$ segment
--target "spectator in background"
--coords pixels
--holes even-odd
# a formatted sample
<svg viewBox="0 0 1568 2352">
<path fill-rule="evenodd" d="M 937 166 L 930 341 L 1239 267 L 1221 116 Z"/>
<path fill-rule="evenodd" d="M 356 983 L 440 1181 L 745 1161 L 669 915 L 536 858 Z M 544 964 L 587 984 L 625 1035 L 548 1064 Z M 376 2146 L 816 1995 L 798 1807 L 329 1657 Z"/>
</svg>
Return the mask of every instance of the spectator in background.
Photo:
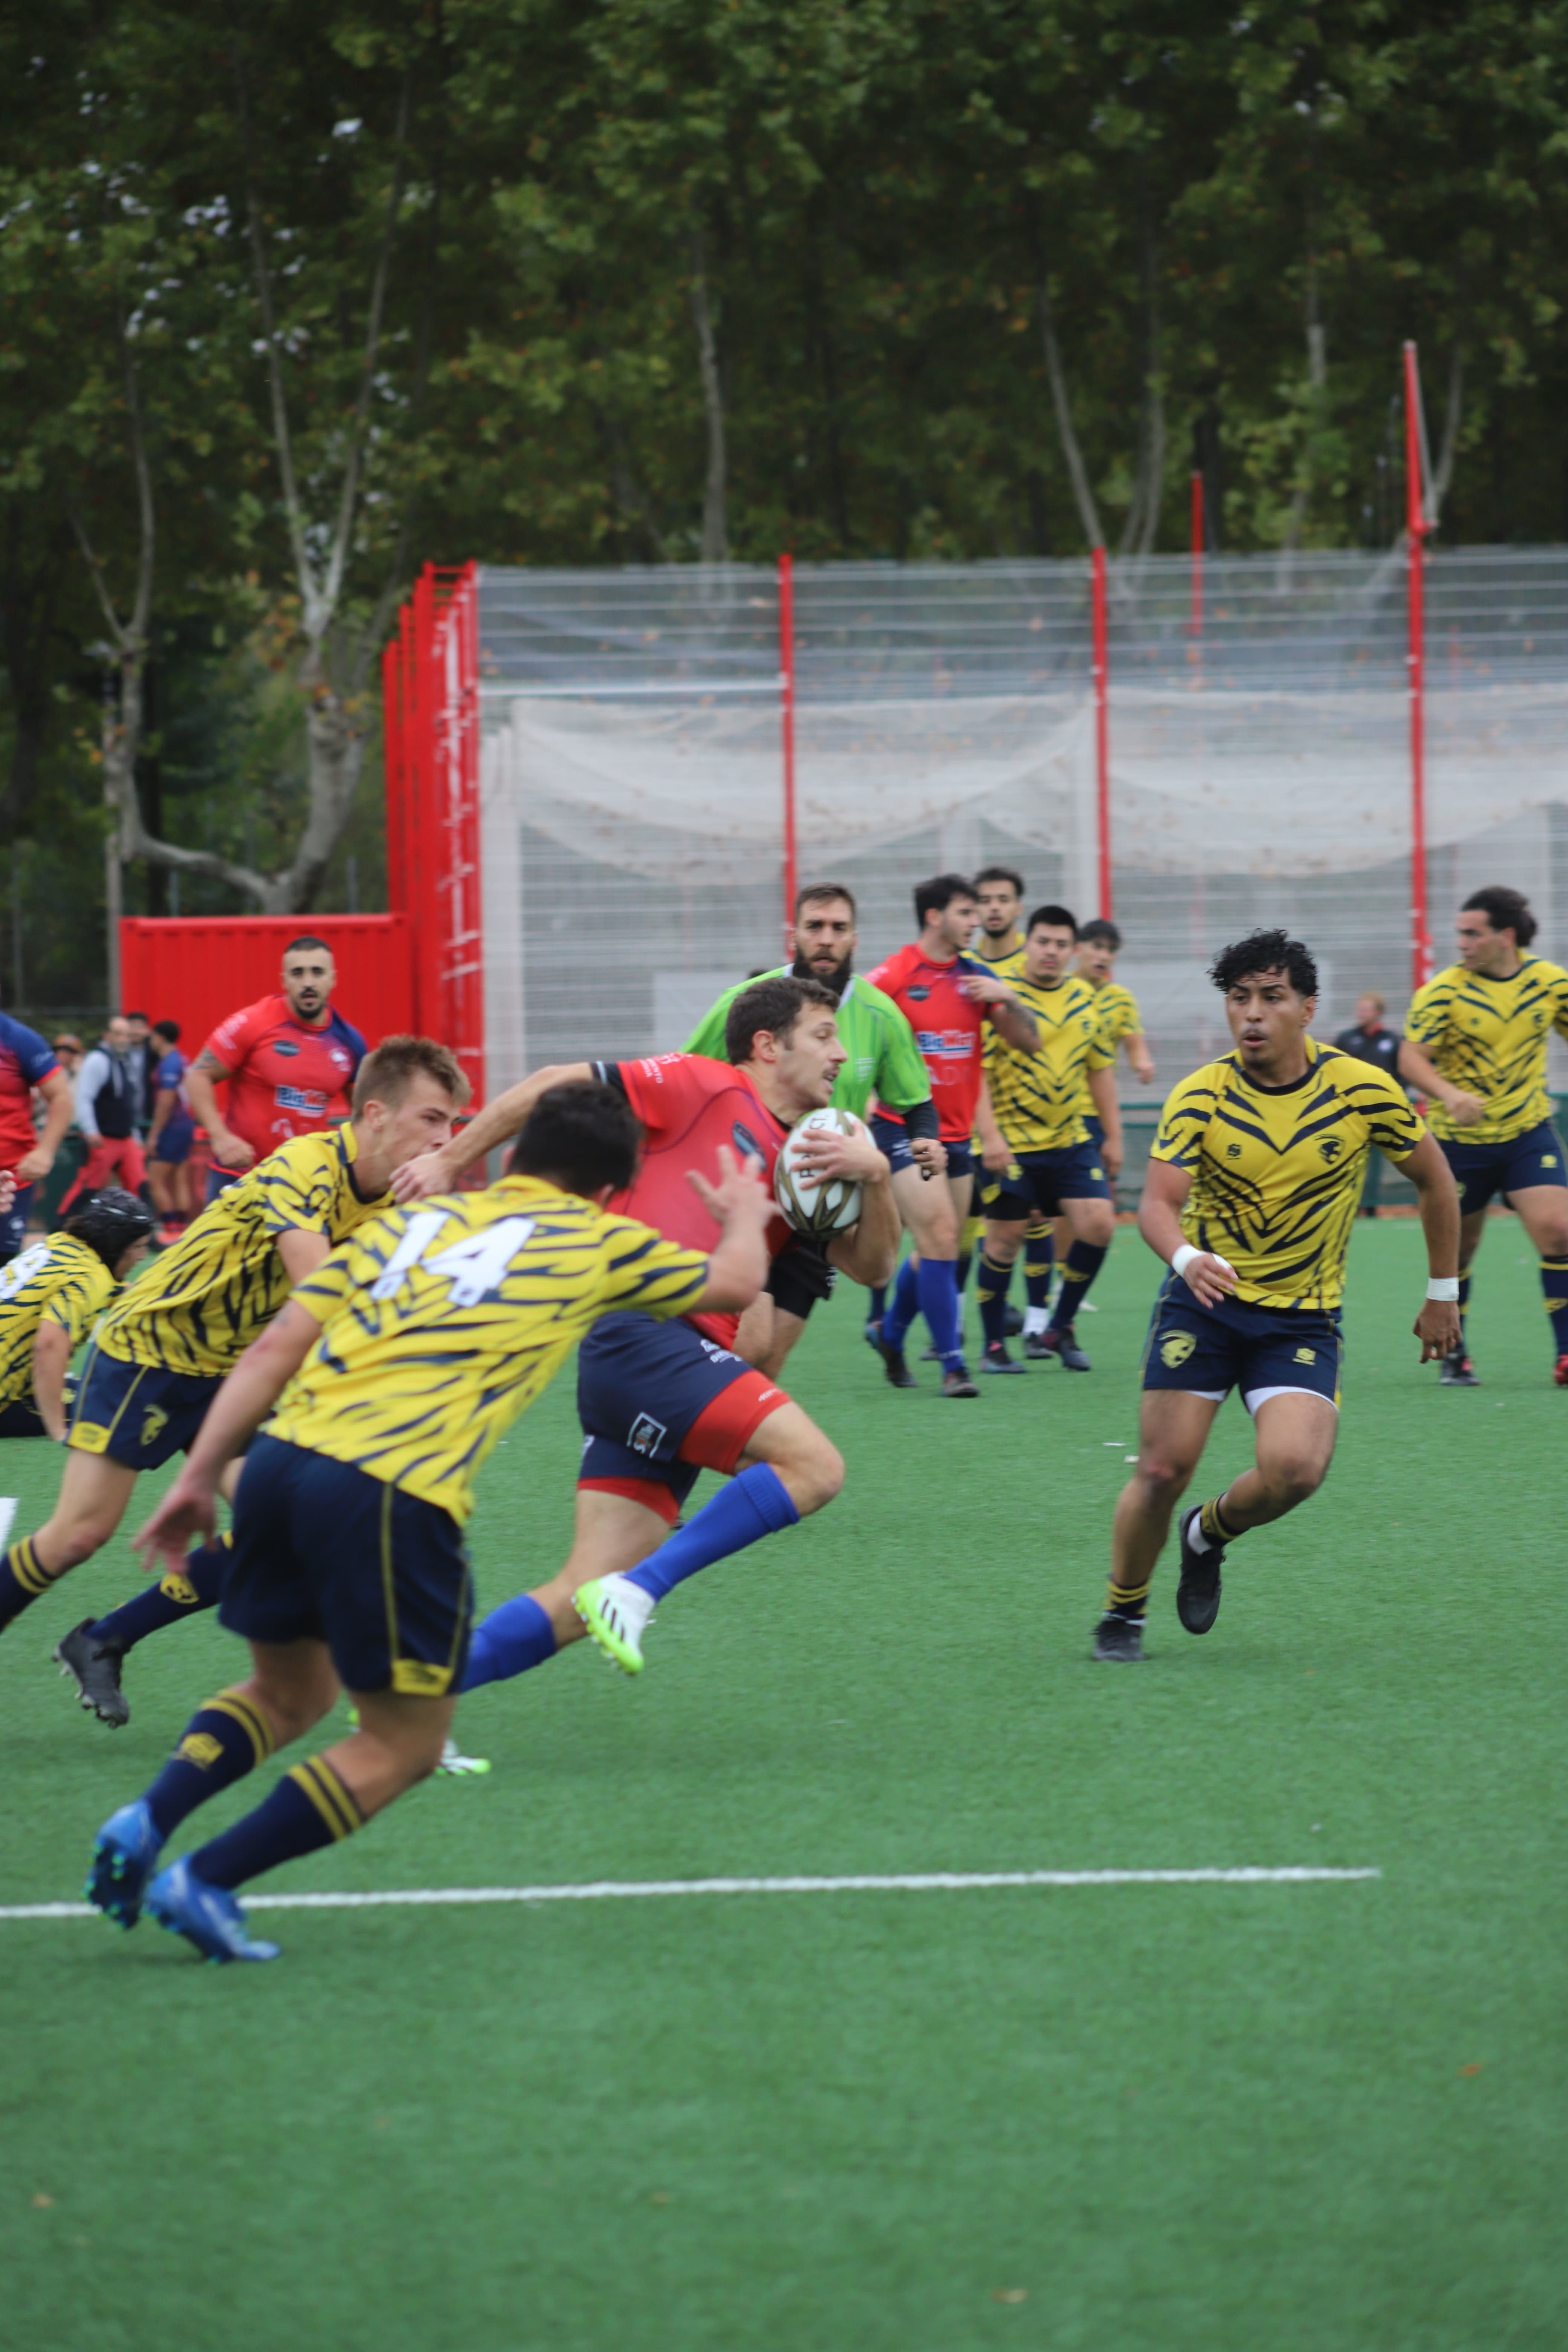
<svg viewBox="0 0 1568 2352">
<path fill-rule="evenodd" d="M 86 1052 L 79 1036 L 69 1032 L 58 1034 L 51 1042 L 59 1066 L 71 1090 L 71 1119 L 57 1149 L 49 1173 L 37 1184 L 30 1208 L 29 1230 L 41 1234 L 52 1229 L 58 1213 L 58 1205 L 87 1158 L 87 1145 L 75 1118 L 75 1087 Z M 34 1126 L 40 1131 L 47 1119 L 47 1106 L 35 1095 L 33 1108 Z"/>
<path fill-rule="evenodd" d="M 1399 1034 L 1385 1024 L 1385 1000 L 1378 992 L 1367 991 L 1357 999 L 1354 1024 L 1338 1034 L 1333 1042 L 1340 1050 L 1376 1066 L 1396 1079 L 1399 1074 Z M 1359 1212 L 1363 1217 L 1377 1217 L 1384 1160 L 1383 1153 L 1373 1150 L 1368 1156 L 1368 1164 Z"/>
<path fill-rule="evenodd" d="M 151 1039 L 151 1024 L 146 1012 L 134 1011 L 124 1013 L 131 1041 L 127 1059 L 137 1092 L 138 1108 L 134 1128 L 138 1137 L 144 1144 L 152 1123 L 154 1087 L 153 1076 L 158 1056 Z"/>
<path fill-rule="evenodd" d="M 367 1050 L 364 1039 L 330 1003 L 337 974 L 330 947 L 311 934 L 290 940 L 282 956 L 282 991 L 233 1013 L 216 1028 L 185 1074 L 190 1109 L 210 1137 L 214 1164 L 208 1171 L 206 1196 L 209 1202 L 240 1173 L 293 1136 L 320 1131 L 346 1118 L 355 1073 Z M 216 1106 L 216 1083 L 229 1079 L 227 1119 Z"/>
<path fill-rule="evenodd" d="M 79 1194 L 95 1192 L 113 1179 L 127 1191 L 138 1193 L 145 1180 L 145 1163 L 135 1125 L 139 1102 L 137 1066 L 132 1061 L 131 1027 L 124 1014 L 111 1015 L 100 1044 L 85 1056 L 76 1085 L 76 1120 L 89 1148 L 86 1162 L 63 1197 L 58 1213 L 64 1219 Z"/>
<path fill-rule="evenodd" d="M 153 1114 L 148 1139 L 150 1184 L 160 1220 L 159 1241 L 165 1244 L 177 1240 L 183 1228 L 196 1213 L 190 1155 L 196 1128 L 184 1082 L 187 1064 L 177 1045 L 181 1034 L 179 1024 L 165 1020 L 154 1025 L 151 1034 L 153 1051 Z"/>
<path fill-rule="evenodd" d="M 57 1151 L 73 1116 L 71 1086 L 46 1039 L 8 1014 L 0 1013 L 0 1171 L 15 1177 L 15 1192 L 0 1213 L 0 1265 L 13 1259 L 24 1245 L 33 1185 L 51 1171 Z M 41 1132 L 35 1128 L 32 1107 L 35 1090 L 43 1099 L 45 1115 Z"/>
</svg>

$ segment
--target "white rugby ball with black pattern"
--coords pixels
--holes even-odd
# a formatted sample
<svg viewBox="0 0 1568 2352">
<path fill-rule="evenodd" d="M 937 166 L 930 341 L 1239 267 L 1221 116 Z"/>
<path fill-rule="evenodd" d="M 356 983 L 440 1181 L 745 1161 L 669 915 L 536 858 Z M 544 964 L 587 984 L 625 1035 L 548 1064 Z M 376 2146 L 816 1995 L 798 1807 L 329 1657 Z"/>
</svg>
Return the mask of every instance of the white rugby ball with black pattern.
<svg viewBox="0 0 1568 2352">
<path fill-rule="evenodd" d="M 810 1133 L 828 1128 L 848 1135 L 867 1133 L 863 1124 L 850 1112 L 829 1107 L 808 1112 L 795 1127 L 777 1154 L 774 1171 L 775 1200 L 787 1223 L 799 1234 L 822 1236 L 848 1229 L 858 1221 L 861 1212 L 862 1185 L 852 1180 L 835 1178 L 818 1185 L 801 1174 L 798 1164 L 801 1147 Z"/>
</svg>

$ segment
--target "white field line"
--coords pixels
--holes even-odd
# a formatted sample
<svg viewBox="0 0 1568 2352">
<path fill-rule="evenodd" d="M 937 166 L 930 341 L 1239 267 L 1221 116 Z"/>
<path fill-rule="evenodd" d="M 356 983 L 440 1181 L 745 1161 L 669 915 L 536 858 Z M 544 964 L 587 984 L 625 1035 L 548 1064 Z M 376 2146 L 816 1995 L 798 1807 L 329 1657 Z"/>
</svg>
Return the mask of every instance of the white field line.
<svg viewBox="0 0 1568 2352">
<path fill-rule="evenodd" d="M 1198 1885 L 1269 1885 L 1378 1880 L 1381 1869 L 1285 1866 L 1179 1869 L 1124 1869 L 835 1876 L 736 1877 L 656 1882 L 596 1882 L 528 1886 L 245 1895 L 246 1909 L 350 1909 L 389 1906 L 472 1906 L 721 1895 L 970 1891 L 1004 1888 Z M 98 1915 L 89 1904 L 58 1902 L 0 1906 L 0 1921 L 90 1917 Z"/>
</svg>

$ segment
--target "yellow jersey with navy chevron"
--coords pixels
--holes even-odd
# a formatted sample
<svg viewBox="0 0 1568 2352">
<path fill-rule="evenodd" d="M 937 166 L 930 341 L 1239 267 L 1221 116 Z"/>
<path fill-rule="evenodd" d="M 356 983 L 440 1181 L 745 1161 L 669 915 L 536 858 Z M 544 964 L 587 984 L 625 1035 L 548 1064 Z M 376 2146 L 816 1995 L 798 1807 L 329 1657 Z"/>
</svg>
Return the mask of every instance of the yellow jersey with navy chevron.
<svg viewBox="0 0 1568 2352">
<path fill-rule="evenodd" d="M 1547 1049 L 1551 1030 L 1568 1038 L 1568 971 L 1539 957 L 1524 955 L 1518 973 L 1502 981 L 1455 965 L 1439 973 L 1415 994 L 1406 1018 L 1405 1035 L 1423 1048 L 1445 1080 L 1480 1097 L 1488 1106 L 1485 1120 L 1470 1127 L 1458 1127 L 1439 1103 L 1432 1102 L 1428 1114 L 1433 1131 L 1440 1138 L 1471 1145 L 1507 1141 L 1550 1119 L 1553 1108 L 1545 1085 Z"/>
<path fill-rule="evenodd" d="M 1032 1055 L 1007 1045 L 989 1024 L 984 1037 L 984 1072 L 994 1110 L 1005 1139 L 1016 1151 L 1058 1150 L 1087 1139 L 1082 1112 L 1087 1099 L 1087 1073 L 1111 1065 L 1116 1050 L 1104 1035 L 1097 1007 L 1097 991 L 1082 977 L 1072 973 L 1051 987 L 1027 980 L 1022 951 L 994 967 L 1035 1017 L 1040 1039 L 1040 1052 Z"/>
<path fill-rule="evenodd" d="M 1342 1304 L 1345 1260 L 1369 1149 L 1382 1149 L 1401 1161 L 1416 1147 L 1425 1130 L 1397 1081 L 1376 1066 L 1308 1039 L 1309 1068 L 1296 1084 L 1274 1090 L 1249 1081 L 1235 1055 L 1205 1066 L 1180 1083 L 1167 1099 L 1151 1156 L 1189 1170 L 1194 1181 L 1181 1220 L 1188 1242 L 1226 1257 L 1237 1271 L 1237 1298 L 1267 1307 L 1333 1309 Z"/>
<path fill-rule="evenodd" d="M 276 1244 L 280 1234 L 292 1229 L 321 1234 L 333 1247 L 388 1203 L 387 1192 L 363 1201 L 353 1183 L 358 1140 L 352 1124 L 287 1140 L 223 1192 L 111 1307 L 96 1335 L 100 1350 L 122 1361 L 187 1374 L 224 1376 L 289 1297 L 290 1284 Z"/>
<path fill-rule="evenodd" d="M 509 1177 L 482 1192 L 436 1198 L 378 1216 L 294 1292 L 293 1299 L 323 1325 L 321 1338 L 278 1403 L 268 1434 L 345 1463 L 445 1508 L 460 1523 L 472 1512 L 474 1475 L 506 1428 L 542 1392 L 568 1352 L 601 1314 L 630 1307 L 664 1320 L 689 1311 L 708 1281 L 708 1257 L 534 1177 Z"/>
<path fill-rule="evenodd" d="M 28 1247 L 0 1270 L 0 1406 L 31 1397 L 33 1348 L 41 1325 L 50 1321 L 64 1328 L 74 1350 L 118 1286 L 100 1255 L 76 1236 L 58 1232 Z"/>
<path fill-rule="evenodd" d="M 1112 981 L 1106 981 L 1094 990 L 1094 998 L 1103 1035 L 1113 1045 L 1118 1045 L 1124 1036 L 1140 1033 L 1142 1025 L 1139 1007 L 1131 991 Z"/>
</svg>

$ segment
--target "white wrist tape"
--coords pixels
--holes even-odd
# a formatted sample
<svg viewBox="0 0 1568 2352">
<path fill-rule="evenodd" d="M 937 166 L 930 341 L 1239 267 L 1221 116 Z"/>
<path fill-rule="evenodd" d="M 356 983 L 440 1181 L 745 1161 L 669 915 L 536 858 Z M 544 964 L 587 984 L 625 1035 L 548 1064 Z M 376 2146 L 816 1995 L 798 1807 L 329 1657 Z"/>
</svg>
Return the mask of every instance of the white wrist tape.
<svg viewBox="0 0 1568 2352">
<path fill-rule="evenodd" d="M 1215 1264 L 1228 1273 L 1234 1274 L 1234 1268 L 1216 1253 L 1201 1251 L 1195 1245 L 1184 1242 L 1173 1254 L 1171 1263 L 1173 1271 L 1180 1277 L 1184 1278 L 1187 1269 L 1194 1260 L 1204 1255 L 1213 1256 Z"/>
<path fill-rule="evenodd" d="M 1446 1303 L 1457 1303 L 1459 1296 L 1459 1280 L 1458 1276 L 1445 1277 L 1429 1277 L 1426 1288 L 1426 1296 L 1429 1300 Z"/>
</svg>

